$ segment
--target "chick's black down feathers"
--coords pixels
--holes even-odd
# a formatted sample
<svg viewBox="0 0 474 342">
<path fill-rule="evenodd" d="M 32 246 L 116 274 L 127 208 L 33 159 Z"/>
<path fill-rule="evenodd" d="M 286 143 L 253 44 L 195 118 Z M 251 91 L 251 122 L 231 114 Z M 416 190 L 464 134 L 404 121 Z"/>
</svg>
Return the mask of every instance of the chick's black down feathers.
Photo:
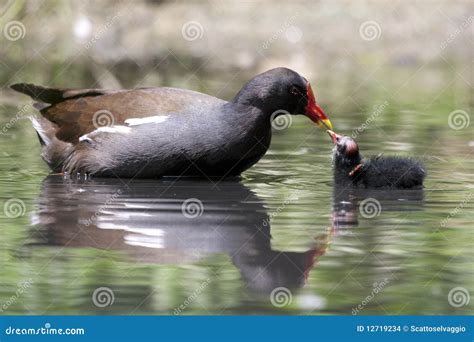
<svg viewBox="0 0 474 342">
<path fill-rule="evenodd" d="M 332 131 L 328 131 L 333 141 L 334 145 L 333 155 L 335 183 L 345 185 L 351 184 L 357 186 L 368 188 L 383 188 L 404 189 L 417 188 L 422 187 L 424 179 L 426 175 L 425 169 L 421 162 L 411 158 L 378 155 L 367 158 L 363 158 L 359 151 L 359 148 L 355 140 L 347 136 L 342 136 Z"/>
<path fill-rule="evenodd" d="M 352 176 L 354 184 L 360 184 L 367 188 L 382 188 L 387 187 L 400 189 L 404 189 L 421 187 L 426 174 L 424 167 L 420 162 L 411 158 L 393 157 L 372 157 L 364 160 L 361 169 Z"/>
</svg>

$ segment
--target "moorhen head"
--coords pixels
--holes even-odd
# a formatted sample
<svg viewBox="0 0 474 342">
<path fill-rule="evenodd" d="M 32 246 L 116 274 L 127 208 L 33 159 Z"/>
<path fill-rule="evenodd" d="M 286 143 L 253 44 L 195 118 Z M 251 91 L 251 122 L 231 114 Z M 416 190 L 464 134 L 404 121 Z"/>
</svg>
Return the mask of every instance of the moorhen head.
<svg viewBox="0 0 474 342">
<path fill-rule="evenodd" d="M 334 173 L 334 177 L 336 185 L 345 184 L 350 184 L 367 188 L 386 188 L 401 189 L 418 188 L 422 186 L 426 173 L 422 164 L 418 161 L 410 158 L 396 157 L 392 156 L 386 157 L 381 154 L 367 158 L 362 158 L 356 141 L 350 137 L 340 135 L 328 129 L 328 132 L 334 145 L 333 153 Z"/>
<path fill-rule="evenodd" d="M 164 87 L 123 90 L 81 89 L 66 89 L 48 88 L 24 83 L 12 85 L 12 89 L 28 95 L 40 103 L 34 104 L 43 117 L 32 118 L 33 125 L 37 132 L 42 148 L 42 157 L 53 171 L 103 176 L 147 178 L 166 176 L 182 176 L 215 177 L 236 176 L 256 163 L 266 152 L 270 145 L 271 135 L 271 120 L 284 113 L 305 115 L 324 129 L 333 129 L 330 122 L 316 101 L 310 83 L 296 72 L 286 68 L 276 68 L 256 76 L 245 85 L 231 101 L 226 101 L 204 94 L 188 90 Z"/>
<path fill-rule="evenodd" d="M 320 106 L 316 102 L 314 94 L 310 84 L 305 78 L 292 70 L 285 68 L 275 68 L 256 76 L 245 85 L 234 98 L 233 102 L 258 108 L 268 114 L 281 114 L 285 113 L 297 115 L 304 114 L 321 127 L 325 129 L 332 129 L 331 123 Z"/>
</svg>

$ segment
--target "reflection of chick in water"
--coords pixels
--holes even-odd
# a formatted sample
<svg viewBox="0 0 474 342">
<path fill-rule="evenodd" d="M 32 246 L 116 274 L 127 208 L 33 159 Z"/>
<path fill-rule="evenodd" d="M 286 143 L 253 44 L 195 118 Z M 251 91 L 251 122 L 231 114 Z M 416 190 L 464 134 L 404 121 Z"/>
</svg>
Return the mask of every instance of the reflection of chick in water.
<svg viewBox="0 0 474 342">
<path fill-rule="evenodd" d="M 401 212 L 422 210 L 424 205 L 424 189 L 401 190 L 397 189 L 388 191 L 373 189 L 354 188 L 354 187 L 335 183 L 333 189 L 332 225 L 336 234 L 351 234 L 351 228 L 358 226 L 360 220 L 376 217 L 386 212 Z"/>
<path fill-rule="evenodd" d="M 58 177 L 48 177 L 44 180 L 35 221 L 43 227 L 39 239 L 43 239 L 42 244 L 76 247 L 88 247 L 123 251 L 139 262 L 162 264 L 184 264 L 193 263 L 215 253 L 227 253 L 240 271 L 247 288 L 266 293 L 279 286 L 292 288 L 301 287 L 318 257 L 325 253 L 327 242 L 308 242 L 313 246 L 305 252 L 272 251 L 268 216 L 260 199 L 251 191 L 239 182 L 220 182 L 217 187 L 210 183 L 201 181 L 137 181 L 124 186 L 119 180 L 99 179 L 81 183 L 68 182 Z"/>
</svg>

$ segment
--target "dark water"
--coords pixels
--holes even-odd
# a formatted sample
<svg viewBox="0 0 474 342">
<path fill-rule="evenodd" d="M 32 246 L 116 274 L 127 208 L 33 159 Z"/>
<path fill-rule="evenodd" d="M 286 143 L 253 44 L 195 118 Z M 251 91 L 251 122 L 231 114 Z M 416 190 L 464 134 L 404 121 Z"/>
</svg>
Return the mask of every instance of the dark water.
<svg viewBox="0 0 474 342">
<path fill-rule="evenodd" d="M 324 132 L 312 126 L 306 118 L 295 118 L 290 128 L 275 132 L 271 149 L 265 157 L 239 180 L 206 181 L 180 179 L 146 180 L 107 179 L 73 180 L 50 175 L 40 159 L 36 137 L 25 115 L 11 122 L 18 108 L 4 106 L 0 113 L 5 129 L 0 136 L 0 203 L 3 207 L 0 240 L 0 304 L 4 314 L 352 314 L 466 314 L 474 308 L 461 297 L 473 291 L 473 147 L 472 125 L 456 130 L 448 125 L 448 114 L 458 107 L 472 114 L 468 96 L 454 101 L 448 93 L 438 96 L 434 89 L 425 100 L 416 101 L 417 95 L 405 98 L 406 103 L 389 106 L 357 136 L 364 154 L 384 153 L 416 156 L 425 162 L 428 175 L 424 189 L 408 191 L 367 191 L 335 188 L 332 183 L 330 141 Z M 338 109 L 338 103 L 325 103 L 337 129 L 348 135 L 373 115 L 373 105 L 380 105 L 385 98 L 373 95 L 359 110 Z M 461 301 L 460 307 L 453 296 L 456 290 Z"/>
</svg>

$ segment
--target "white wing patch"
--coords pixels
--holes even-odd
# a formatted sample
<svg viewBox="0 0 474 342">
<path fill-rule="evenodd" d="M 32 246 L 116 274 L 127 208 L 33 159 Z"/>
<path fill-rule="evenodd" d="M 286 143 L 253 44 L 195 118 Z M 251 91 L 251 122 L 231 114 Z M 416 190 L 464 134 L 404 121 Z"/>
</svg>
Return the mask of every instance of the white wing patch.
<svg viewBox="0 0 474 342">
<path fill-rule="evenodd" d="M 150 123 L 161 123 L 165 121 L 170 117 L 168 116 L 164 116 L 156 115 L 158 116 L 153 116 L 141 118 L 133 118 L 125 120 L 125 123 L 129 125 L 129 126 L 133 126 Z"/>
<path fill-rule="evenodd" d="M 108 126 L 100 127 L 96 130 L 93 132 L 98 132 L 117 133 L 129 133 L 131 130 L 131 128 L 126 126 L 116 125 L 112 126 Z"/>
<path fill-rule="evenodd" d="M 117 125 L 100 127 L 93 131 L 80 137 L 79 136 L 79 141 L 84 141 L 93 142 L 92 138 L 96 135 L 100 133 L 118 133 L 127 134 L 132 130 L 131 126 L 134 126 L 151 123 L 161 123 L 167 120 L 170 116 L 163 116 L 155 115 L 157 116 L 152 116 L 141 118 L 133 118 L 125 120 L 125 124 L 128 126 Z"/>
<path fill-rule="evenodd" d="M 130 132 L 131 128 L 126 126 L 116 125 L 112 126 L 108 126 L 100 127 L 95 130 L 92 132 L 79 137 L 79 141 L 87 141 L 92 142 L 92 137 L 97 134 L 102 132 L 111 133 L 123 133 L 125 134 Z"/>
</svg>

